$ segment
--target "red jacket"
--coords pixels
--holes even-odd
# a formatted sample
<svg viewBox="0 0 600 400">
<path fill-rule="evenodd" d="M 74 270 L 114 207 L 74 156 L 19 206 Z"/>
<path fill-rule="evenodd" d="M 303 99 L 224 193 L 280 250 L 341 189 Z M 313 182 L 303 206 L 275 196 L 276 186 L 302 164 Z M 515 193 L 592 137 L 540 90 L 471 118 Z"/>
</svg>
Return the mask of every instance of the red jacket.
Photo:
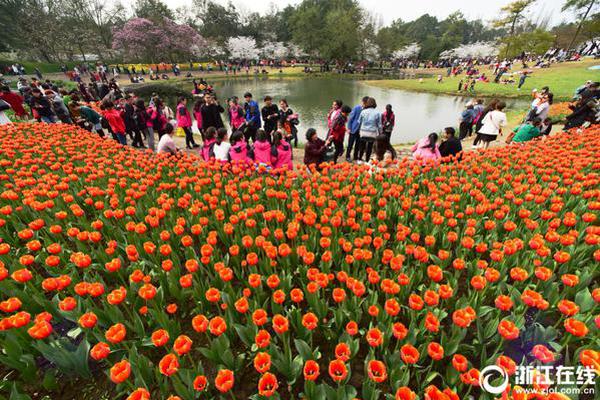
<svg viewBox="0 0 600 400">
<path fill-rule="evenodd" d="M 338 142 L 343 142 L 346 130 L 346 126 L 347 118 L 340 112 L 335 119 L 331 127 L 330 134 L 333 138 L 334 141 Z"/>
<path fill-rule="evenodd" d="M 23 106 L 23 97 L 16 93 L 12 92 L 7 93 L 1 92 L 0 95 L 0 99 L 4 100 L 9 104 L 16 115 L 20 117 L 29 115 Z"/>
<path fill-rule="evenodd" d="M 113 108 L 113 109 L 106 110 L 102 111 L 103 118 L 107 120 L 112 130 L 116 134 L 124 134 L 126 130 L 124 121 L 122 117 L 122 111 L 119 111 Z"/>
</svg>

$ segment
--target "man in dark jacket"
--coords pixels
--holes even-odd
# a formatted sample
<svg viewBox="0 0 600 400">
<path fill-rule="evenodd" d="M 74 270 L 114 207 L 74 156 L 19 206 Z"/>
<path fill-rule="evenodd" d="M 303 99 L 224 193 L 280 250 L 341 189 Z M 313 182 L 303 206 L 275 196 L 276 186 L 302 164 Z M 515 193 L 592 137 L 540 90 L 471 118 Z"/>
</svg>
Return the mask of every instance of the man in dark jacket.
<svg viewBox="0 0 600 400">
<path fill-rule="evenodd" d="M 462 148 L 461 141 L 455 137 L 455 129 L 451 127 L 444 128 L 444 132 L 446 140 L 440 144 L 439 150 L 442 157 L 454 156 L 460 159 L 461 157 Z"/>
<path fill-rule="evenodd" d="M 263 122 L 264 120 L 264 129 L 267 134 L 271 133 L 277 129 L 277 121 L 279 117 L 279 110 L 277 105 L 273 104 L 271 95 L 264 98 L 264 105 L 261 111 Z"/>
<path fill-rule="evenodd" d="M 224 108 L 215 100 L 214 96 L 210 95 L 205 95 L 206 103 L 202 106 L 201 110 L 202 120 L 202 128 L 205 132 L 209 127 L 213 127 L 217 129 L 224 127 L 224 125 L 221 117 L 221 113 L 224 112 Z"/>
<path fill-rule="evenodd" d="M 37 113 L 41 122 L 50 123 L 56 123 L 58 119 L 52 108 L 50 101 L 44 96 L 39 88 L 35 88 L 31 90 L 32 96 L 30 102 L 31 108 L 35 110 Z"/>
</svg>

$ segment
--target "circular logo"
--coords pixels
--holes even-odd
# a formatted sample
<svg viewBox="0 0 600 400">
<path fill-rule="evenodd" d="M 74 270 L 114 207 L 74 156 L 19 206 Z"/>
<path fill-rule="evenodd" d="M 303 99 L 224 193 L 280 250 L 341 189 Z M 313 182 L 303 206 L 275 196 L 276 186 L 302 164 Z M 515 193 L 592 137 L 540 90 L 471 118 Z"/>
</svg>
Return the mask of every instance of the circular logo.
<svg viewBox="0 0 600 400">
<path fill-rule="evenodd" d="M 505 370 L 495 365 L 490 365 L 481 370 L 479 378 L 479 383 L 481 388 L 487 392 L 493 394 L 499 394 L 503 392 L 507 387 L 509 382 L 509 377 Z M 499 383 L 491 383 L 490 379 L 496 377 L 494 376 L 499 375 L 502 377 L 502 381 Z"/>
</svg>

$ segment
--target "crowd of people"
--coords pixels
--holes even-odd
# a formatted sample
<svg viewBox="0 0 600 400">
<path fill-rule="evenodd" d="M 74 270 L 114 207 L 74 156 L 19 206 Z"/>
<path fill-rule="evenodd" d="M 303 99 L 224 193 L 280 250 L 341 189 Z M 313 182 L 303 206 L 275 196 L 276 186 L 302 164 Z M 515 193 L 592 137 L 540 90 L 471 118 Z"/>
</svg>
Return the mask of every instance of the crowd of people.
<svg viewBox="0 0 600 400">
<path fill-rule="evenodd" d="M 180 97 L 173 109 L 154 93 L 148 101 L 120 88 L 116 80 L 107 76 L 101 68 L 101 73 L 85 71 L 92 76 L 88 85 L 79 79 L 77 87 L 68 91 L 49 80 L 19 78 L 17 93 L 5 85 L 0 88 L 0 124 L 9 122 L 4 112 L 11 109 L 16 119 L 35 119 L 41 122 L 76 124 L 103 137 L 110 137 L 122 144 L 140 148 L 149 148 L 160 153 L 181 154 L 172 137 L 177 133 L 185 137 L 186 149 L 199 151 L 200 156 L 206 160 L 213 158 L 221 162 L 245 161 L 276 168 L 292 168 L 293 148 L 298 146 L 298 126 L 300 116 L 293 111 L 285 98 L 275 99 L 268 95 L 262 97 L 262 107 L 250 92 L 245 93 L 242 100 L 234 96 L 221 104 L 212 86 L 202 78 L 193 81 L 193 106 L 188 105 L 188 97 Z M 344 159 L 348 162 L 388 161 L 398 157 L 390 141 L 396 122 L 395 113 L 389 103 L 381 113 L 374 98 L 365 95 L 360 103 L 351 107 L 340 100 L 334 100 L 327 114 L 327 132 L 322 140 L 314 129 L 307 130 L 304 160 L 304 164 L 318 164 L 324 161 L 338 162 Z M 424 160 L 460 159 L 464 140 L 475 133 L 474 148 L 486 148 L 502 134 L 507 124 L 505 102 L 493 99 L 485 103 L 482 98 L 468 102 L 459 118 L 458 131 L 451 127 L 444 128 L 442 135 L 433 132 L 417 142 L 412 148 L 414 158 Z M 534 89 L 531 108 L 520 125 L 507 135 L 505 143 L 520 143 L 550 134 L 553 126 L 548 114 L 554 96 L 547 86 L 538 91 Z M 587 82 L 575 92 L 575 101 L 571 104 L 572 114 L 567 117 L 567 127 L 579 126 L 587 121 L 597 120 L 599 93 L 599 82 Z M 194 131 L 200 132 L 202 143 L 195 142 Z M 467 76 L 477 75 L 478 71 L 473 67 L 467 71 Z M 228 121 L 227 128 L 223 118 L 224 113 Z"/>
</svg>

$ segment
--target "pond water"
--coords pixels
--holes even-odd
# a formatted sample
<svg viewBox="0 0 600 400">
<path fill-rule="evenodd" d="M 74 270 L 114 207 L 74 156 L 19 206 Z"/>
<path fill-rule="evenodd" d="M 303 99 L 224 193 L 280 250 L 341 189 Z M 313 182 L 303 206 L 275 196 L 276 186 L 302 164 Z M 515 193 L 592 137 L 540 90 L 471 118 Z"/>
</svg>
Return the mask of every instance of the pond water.
<svg viewBox="0 0 600 400">
<path fill-rule="evenodd" d="M 440 132 L 445 126 L 457 126 L 459 116 L 469 98 L 380 88 L 368 85 L 364 80 L 333 78 L 302 78 L 252 77 L 209 81 L 213 86 L 221 103 L 225 106 L 226 99 L 232 96 L 240 97 L 243 104 L 243 94 L 249 90 L 262 108 L 264 95 L 269 95 L 277 101 L 281 98 L 286 98 L 292 110 L 300 115 L 300 124 L 298 128 L 300 141 L 304 141 L 304 134 L 309 127 L 316 128 L 322 138 L 327 133 L 326 116 L 334 99 L 340 99 L 351 107 L 359 103 L 362 97 L 369 96 L 376 99 L 379 111 L 383 112 L 386 104 L 391 104 L 396 115 L 396 126 L 392 135 L 392 143 L 397 144 L 414 142 L 430 132 Z M 507 100 L 508 108 L 525 108 L 529 102 L 522 100 Z"/>
</svg>

